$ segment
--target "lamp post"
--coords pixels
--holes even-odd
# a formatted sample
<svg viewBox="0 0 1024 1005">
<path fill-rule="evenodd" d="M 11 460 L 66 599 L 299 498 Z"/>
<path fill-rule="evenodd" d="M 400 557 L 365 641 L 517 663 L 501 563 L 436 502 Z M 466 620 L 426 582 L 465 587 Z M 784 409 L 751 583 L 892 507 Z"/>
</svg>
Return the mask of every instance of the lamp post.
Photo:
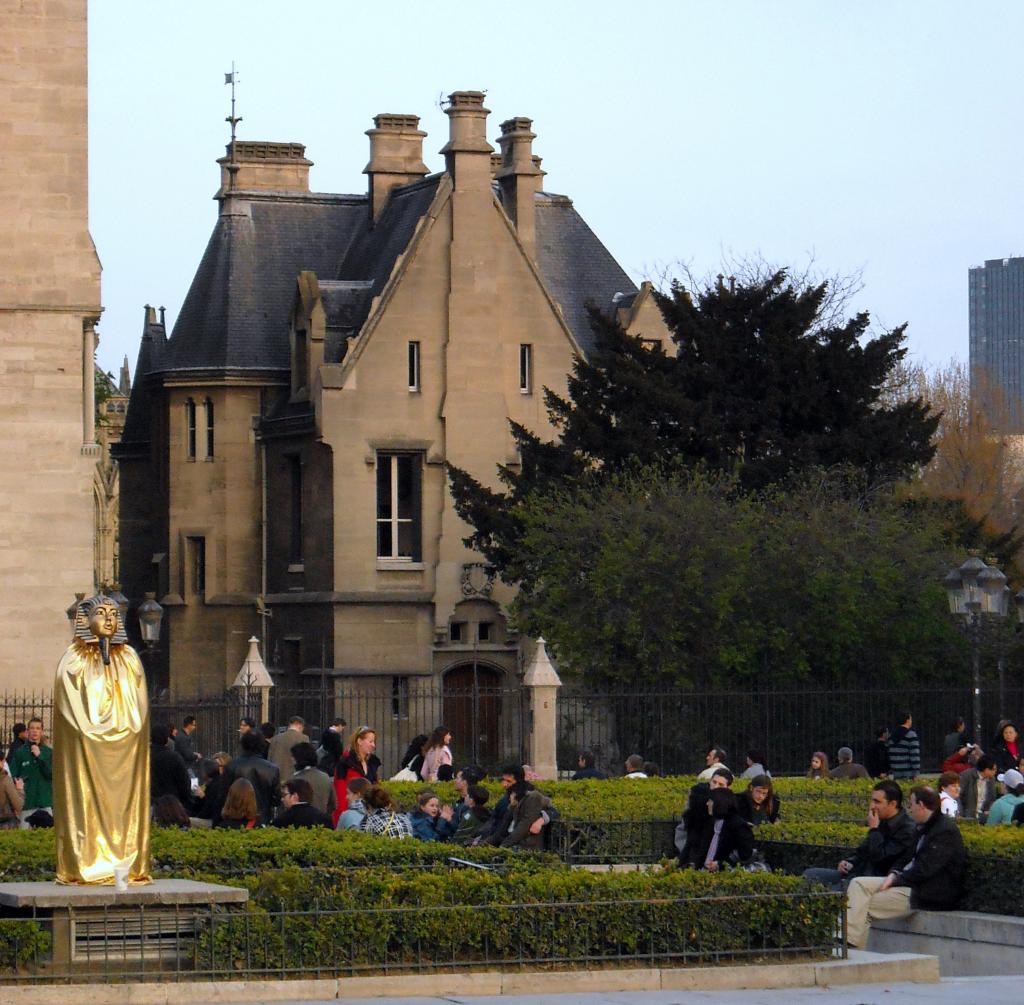
<svg viewBox="0 0 1024 1005">
<path fill-rule="evenodd" d="M 974 742 L 979 743 L 982 735 L 981 686 L 981 643 L 983 619 L 986 615 L 992 618 L 1005 618 L 1008 613 L 1011 593 L 1006 584 L 1006 576 L 993 564 L 987 564 L 975 552 L 958 568 L 950 571 L 943 580 L 952 614 L 964 618 L 971 644 Z M 1017 595 L 1018 616 L 1024 619 L 1021 605 L 1024 601 L 1024 591 Z"/>
<path fill-rule="evenodd" d="M 147 592 L 137 611 L 141 635 L 145 648 L 148 661 L 160 637 L 164 608 L 156 601 L 154 592 Z M 154 679 L 150 683 L 151 692 L 155 695 L 157 691 L 157 683 Z"/>
</svg>

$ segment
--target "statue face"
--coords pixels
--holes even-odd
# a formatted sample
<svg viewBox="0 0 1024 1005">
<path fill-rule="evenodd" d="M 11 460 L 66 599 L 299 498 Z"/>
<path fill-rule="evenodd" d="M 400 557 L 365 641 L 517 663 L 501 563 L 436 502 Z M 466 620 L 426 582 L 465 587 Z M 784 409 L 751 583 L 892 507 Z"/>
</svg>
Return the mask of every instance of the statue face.
<svg viewBox="0 0 1024 1005">
<path fill-rule="evenodd" d="M 105 637 L 110 638 L 115 634 L 118 624 L 118 611 L 116 607 L 109 605 L 100 605 L 94 610 L 89 619 L 89 628 L 95 637 L 100 638 Z"/>
</svg>

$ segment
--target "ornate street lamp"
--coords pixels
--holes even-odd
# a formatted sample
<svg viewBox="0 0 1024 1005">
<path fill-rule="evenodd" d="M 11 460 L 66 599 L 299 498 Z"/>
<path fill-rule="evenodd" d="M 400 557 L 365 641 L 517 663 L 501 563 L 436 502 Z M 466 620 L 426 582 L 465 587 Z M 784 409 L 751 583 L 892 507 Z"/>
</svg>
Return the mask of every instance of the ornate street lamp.
<svg viewBox="0 0 1024 1005">
<path fill-rule="evenodd" d="M 1006 584 L 1006 577 L 994 564 L 988 565 L 975 553 L 957 569 L 951 570 L 944 578 L 943 582 L 946 589 L 951 613 L 965 619 L 971 644 L 973 693 L 974 742 L 979 742 L 982 735 L 980 657 L 982 621 L 983 616 L 1005 618 L 1009 610 L 1010 591 Z M 1024 622 L 1024 590 L 1016 598 L 1019 619 Z"/>
<path fill-rule="evenodd" d="M 144 596 L 144 600 L 139 606 L 137 611 L 142 639 L 148 651 L 159 641 L 164 610 L 156 600 L 154 592 L 146 592 Z"/>
</svg>

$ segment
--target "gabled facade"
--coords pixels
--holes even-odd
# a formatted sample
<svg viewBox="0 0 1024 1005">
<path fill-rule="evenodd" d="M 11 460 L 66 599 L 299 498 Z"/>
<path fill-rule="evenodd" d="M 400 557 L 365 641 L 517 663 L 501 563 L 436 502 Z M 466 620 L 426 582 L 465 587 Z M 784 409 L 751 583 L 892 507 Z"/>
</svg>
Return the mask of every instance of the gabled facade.
<svg viewBox="0 0 1024 1005">
<path fill-rule="evenodd" d="M 573 357 L 591 344 L 585 304 L 594 302 L 649 339 L 669 343 L 664 323 L 564 197 L 545 193 L 530 120 L 517 117 L 502 123 L 498 156 L 488 142 L 482 93 L 458 91 L 450 96 L 443 172 L 428 175 L 416 116 L 380 115 L 370 131 L 369 192 L 363 197 L 309 193 L 308 164 L 301 145 L 237 142 L 224 160 L 218 223 L 170 339 L 148 316 L 122 446 L 122 588 L 133 599 L 155 588 L 168 612 L 171 680 L 177 690 L 220 689 L 235 676 L 251 633 L 263 638 L 266 663 L 284 684 L 323 674 L 401 699 L 461 678 L 470 664 L 489 683 L 511 683 L 521 667 L 520 642 L 505 619 L 511 591 L 462 543 L 469 531 L 453 511 L 444 466 L 449 461 L 494 485 L 496 463 L 517 464 L 509 419 L 550 437 L 542 388 L 564 391 Z"/>
</svg>

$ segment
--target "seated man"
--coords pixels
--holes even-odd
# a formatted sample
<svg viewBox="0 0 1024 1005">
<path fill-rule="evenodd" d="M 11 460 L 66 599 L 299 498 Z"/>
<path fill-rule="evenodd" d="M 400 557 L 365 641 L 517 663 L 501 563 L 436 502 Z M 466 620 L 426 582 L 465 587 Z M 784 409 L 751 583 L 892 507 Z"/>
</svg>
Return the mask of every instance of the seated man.
<svg viewBox="0 0 1024 1005">
<path fill-rule="evenodd" d="M 728 767 L 725 763 L 726 753 L 724 749 L 716 747 L 710 747 L 706 754 L 706 766 L 697 776 L 699 782 L 709 782 L 716 769 Z"/>
<path fill-rule="evenodd" d="M 959 798 L 960 816 L 964 819 L 976 819 L 984 824 L 991 807 L 997 797 L 995 777 L 996 773 L 996 762 L 990 755 L 982 755 L 977 760 L 974 767 L 962 772 L 960 778 L 960 794 Z"/>
<path fill-rule="evenodd" d="M 891 869 L 885 877 L 857 877 L 851 881 L 848 890 L 847 935 L 849 946 L 860 948 L 865 946 L 871 921 L 905 916 L 918 909 L 947 910 L 955 908 L 961 899 L 966 868 L 966 853 L 956 821 L 941 813 L 939 793 L 927 786 L 916 786 L 911 790 L 910 813 L 916 824 L 917 840 L 913 858 L 905 865 Z"/>
<path fill-rule="evenodd" d="M 902 808 L 903 793 L 897 782 L 885 780 L 877 783 L 872 790 L 870 806 L 867 817 L 868 833 L 850 859 L 840 861 L 836 869 L 812 868 L 803 872 L 803 878 L 809 882 L 819 883 L 837 891 L 844 889 L 854 877 L 884 877 L 892 870 L 905 865 L 912 856 L 917 836 L 913 822 Z"/>
<path fill-rule="evenodd" d="M 284 783 L 284 793 L 282 799 L 282 809 L 273 822 L 274 827 L 324 827 L 333 830 L 333 819 L 315 807 L 312 802 L 314 794 L 312 786 L 306 779 L 293 777 Z"/>
<path fill-rule="evenodd" d="M 838 763 L 829 773 L 829 779 L 865 779 L 870 777 L 864 766 L 854 762 L 852 748 L 845 746 L 839 748 L 837 755 Z"/>
<path fill-rule="evenodd" d="M 625 761 L 625 777 L 633 779 L 645 779 L 649 776 L 643 771 L 644 762 L 643 758 L 638 754 L 630 754 Z"/>
<path fill-rule="evenodd" d="M 596 762 L 595 754 L 589 750 L 584 750 L 579 752 L 578 757 L 578 771 L 571 776 L 571 780 L 585 780 L 589 779 L 602 780 L 607 780 L 607 775 L 596 767 L 595 760 Z"/>
<path fill-rule="evenodd" d="M 721 788 L 730 789 L 735 778 L 729 768 L 719 767 L 714 772 L 711 777 L 709 782 L 711 790 Z"/>
</svg>

